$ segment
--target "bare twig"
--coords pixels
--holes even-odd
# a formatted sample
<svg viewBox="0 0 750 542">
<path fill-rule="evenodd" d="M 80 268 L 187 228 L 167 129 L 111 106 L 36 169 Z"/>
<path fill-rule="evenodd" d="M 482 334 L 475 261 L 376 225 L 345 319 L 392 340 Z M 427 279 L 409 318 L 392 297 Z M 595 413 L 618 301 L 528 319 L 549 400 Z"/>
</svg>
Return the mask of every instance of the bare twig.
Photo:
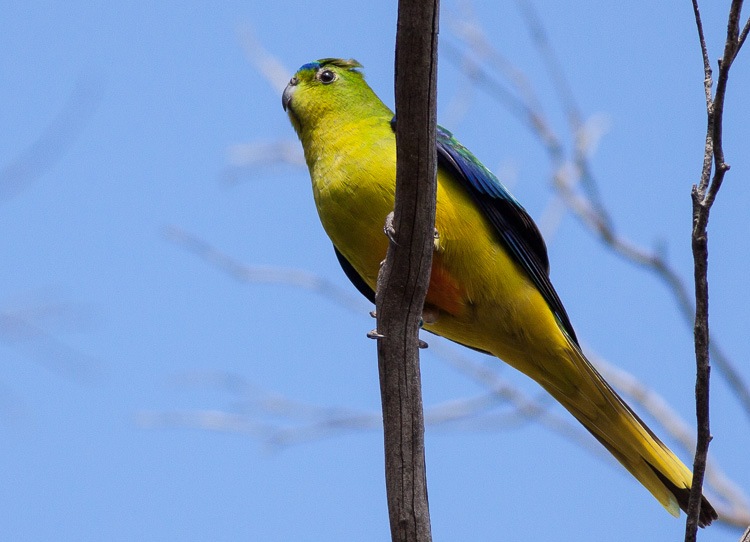
<svg viewBox="0 0 750 542">
<path fill-rule="evenodd" d="M 305 164 L 303 153 L 297 141 L 285 140 L 267 142 L 257 142 L 232 145 L 227 152 L 229 164 L 222 175 L 224 181 L 231 184 L 236 182 L 242 173 L 250 174 L 257 173 L 259 167 L 286 164 L 302 168 Z"/>
<path fill-rule="evenodd" d="M 371 305 L 360 296 L 338 287 L 330 281 L 322 277 L 303 270 L 264 266 L 245 266 L 219 250 L 207 242 L 175 226 L 165 228 L 165 236 L 171 241 L 188 250 L 242 282 L 290 285 L 307 289 L 332 299 L 337 303 L 360 314 L 365 313 L 370 309 Z"/>
<path fill-rule="evenodd" d="M 82 77 L 78 81 L 73 91 L 63 107 L 42 135 L 11 162 L 0 168 L 0 202 L 14 197 L 31 183 L 40 177 L 56 163 L 82 131 L 85 125 L 95 110 L 101 97 L 101 85 L 91 77 Z"/>
<path fill-rule="evenodd" d="M 540 55 L 568 119 L 570 130 L 575 139 L 574 164 L 580 173 L 580 183 L 601 221 L 611 228 L 612 221 L 607 209 L 602 201 L 600 192 L 587 158 L 583 116 L 577 103 L 574 94 L 555 52 L 551 44 L 546 31 L 530 0 L 516 0 L 522 15 L 530 32 L 532 40 Z"/>
<path fill-rule="evenodd" d="M 245 24 L 240 27 L 238 31 L 242 44 L 248 59 L 269 84 L 277 95 L 281 95 L 285 88 L 292 72 L 285 67 L 276 56 L 268 52 L 256 38 L 251 25 Z"/>
<path fill-rule="evenodd" d="M 709 444 L 711 439 L 709 403 L 710 381 L 708 279 L 708 237 L 707 230 L 710 211 L 729 166 L 725 161 L 722 142 L 723 134 L 723 113 L 729 70 L 744 40 L 740 38 L 739 22 L 743 1 L 733 0 L 729 12 L 724 53 L 719 62 L 719 74 L 714 98 L 711 97 L 712 75 L 699 8 L 697 0 L 692 1 L 704 65 L 704 89 L 706 97 L 707 127 L 703 165 L 699 183 L 692 188 L 693 214 L 692 247 L 693 251 L 696 305 L 694 331 L 696 363 L 696 414 L 698 427 L 696 449 L 693 470 L 693 482 L 691 490 L 685 536 L 685 542 L 694 542 L 697 537 L 698 518 L 700 513 L 702 484 L 705 471 Z"/>
<path fill-rule="evenodd" d="M 96 377 L 100 370 L 98 361 L 89 357 L 67 344 L 54 333 L 49 332 L 44 321 L 53 319 L 55 324 L 75 325 L 79 316 L 75 308 L 65 303 L 35 303 L 30 307 L 15 307 L 11 309 L 0 309 L 0 343 L 5 343 L 21 350 L 37 363 L 66 377 L 83 381 L 87 381 Z"/>
</svg>

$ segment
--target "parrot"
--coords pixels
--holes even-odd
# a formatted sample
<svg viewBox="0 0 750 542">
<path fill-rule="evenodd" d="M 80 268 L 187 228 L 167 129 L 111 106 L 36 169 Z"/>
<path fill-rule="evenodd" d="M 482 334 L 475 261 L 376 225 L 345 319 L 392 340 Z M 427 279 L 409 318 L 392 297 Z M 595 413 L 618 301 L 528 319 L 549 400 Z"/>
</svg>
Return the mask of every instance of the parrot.
<svg viewBox="0 0 750 542">
<path fill-rule="evenodd" d="M 434 253 L 423 315 L 423 329 L 467 347 L 495 356 L 534 380 L 566 409 L 675 517 L 687 509 L 693 474 L 600 375 L 584 355 L 569 317 L 549 278 L 549 261 L 545 242 L 529 214 L 489 169 L 485 166 L 447 130 L 438 126 L 436 136 L 438 161 Z M 302 65 L 284 89 L 281 102 L 302 145 L 319 218 L 343 270 L 358 291 L 374 303 L 378 273 L 389 244 L 383 225 L 394 207 L 396 167 L 395 116 L 365 81 L 361 64 L 352 59 L 325 58 Z M 702 497 L 699 526 L 708 526 L 718 515 L 706 498 Z"/>
</svg>

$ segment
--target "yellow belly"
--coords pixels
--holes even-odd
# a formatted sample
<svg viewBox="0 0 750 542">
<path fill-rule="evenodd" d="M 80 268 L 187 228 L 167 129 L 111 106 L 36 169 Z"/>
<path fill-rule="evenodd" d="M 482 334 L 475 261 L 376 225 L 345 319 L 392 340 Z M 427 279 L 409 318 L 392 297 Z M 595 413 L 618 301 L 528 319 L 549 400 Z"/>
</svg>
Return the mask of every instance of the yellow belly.
<svg viewBox="0 0 750 542">
<path fill-rule="evenodd" d="M 444 172 L 438 171 L 436 225 L 439 235 L 439 248 L 435 251 L 426 305 L 438 316 L 434 322 L 425 324 L 426 329 L 460 343 L 492 353 L 534 378 L 540 378 L 538 360 L 557 354 L 568 345 L 544 299 L 532 283 L 499 243 L 491 227 L 464 188 Z M 354 153 L 358 156 L 379 156 L 378 160 L 367 158 L 341 175 L 342 162 L 334 163 L 315 172 L 314 195 L 323 226 L 336 247 L 374 291 L 380 264 L 385 257 L 388 244 L 383 228 L 386 217 L 393 209 L 394 199 L 395 160 L 384 163 L 381 152 Z M 328 168 L 337 168 L 336 177 Z"/>
</svg>

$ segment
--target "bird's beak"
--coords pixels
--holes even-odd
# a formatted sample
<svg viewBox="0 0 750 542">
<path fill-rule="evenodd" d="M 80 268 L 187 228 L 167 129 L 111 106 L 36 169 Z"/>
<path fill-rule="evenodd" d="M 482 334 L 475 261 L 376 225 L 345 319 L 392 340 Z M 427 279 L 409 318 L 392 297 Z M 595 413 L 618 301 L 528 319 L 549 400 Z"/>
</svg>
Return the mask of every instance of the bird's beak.
<svg viewBox="0 0 750 542">
<path fill-rule="evenodd" d="M 289 107 L 294 91 L 299 81 L 296 77 L 292 77 L 289 83 L 286 87 L 283 93 L 282 98 L 282 104 L 284 111 L 287 111 Z"/>
</svg>

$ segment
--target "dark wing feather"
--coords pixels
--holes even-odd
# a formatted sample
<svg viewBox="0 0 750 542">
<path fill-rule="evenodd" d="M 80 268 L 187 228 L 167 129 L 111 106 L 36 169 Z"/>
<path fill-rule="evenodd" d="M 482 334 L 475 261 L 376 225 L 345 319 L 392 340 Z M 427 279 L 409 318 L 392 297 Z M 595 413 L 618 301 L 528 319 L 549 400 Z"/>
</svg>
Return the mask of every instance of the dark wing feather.
<svg viewBox="0 0 750 542">
<path fill-rule="evenodd" d="M 339 251 L 334 245 L 334 250 L 337 258 L 341 266 L 347 277 L 361 294 L 367 298 L 371 302 L 375 305 L 375 293 L 369 286 L 352 265 Z"/>
<path fill-rule="evenodd" d="M 525 210 L 494 175 L 485 167 L 445 129 L 438 127 L 437 136 L 438 166 L 458 180 L 472 196 L 494 229 L 498 239 L 531 280 L 540 292 L 565 331 L 573 341 L 577 343 L 577 339 L 569 318 L 556 292 L 549 279 L 549 262 L 545 243 L 536 225 Z"/>
</svg>

